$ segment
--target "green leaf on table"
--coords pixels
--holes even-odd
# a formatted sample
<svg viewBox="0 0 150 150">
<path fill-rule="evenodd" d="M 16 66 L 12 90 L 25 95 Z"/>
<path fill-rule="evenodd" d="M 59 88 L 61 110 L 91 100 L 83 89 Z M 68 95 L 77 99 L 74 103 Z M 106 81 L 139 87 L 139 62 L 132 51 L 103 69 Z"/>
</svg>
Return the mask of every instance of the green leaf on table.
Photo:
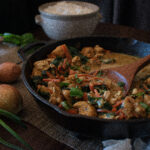
<svg viewBox="0 0 150 150">
<path fill-rule="evenodd" d="M 1 37 L 3 37 L 3 42 L 4 42 L 17 45 L 22 47 L 26 46 L 26 45 L 31 43 L 35 41 L 36 41 L 32 33 L 26 33 L 22 35 L 20 35 L 9 33 L 3 33 L 5 34 L 0 34 Z"/>
<path fill-rule="evenodd" d="M 13 34 L 9 33 L 5 33 L 1 36 L 5 39 L 2 41 L 9 43 L 17 45 L 20 45 L 21 43 L 21 39 L 20 35 Z"/>
<path fill-rule="evenodd" d="M 35 40 L 35 39 L 32 33 L 26 33 L 22 35 L 21 36 L 21 47 L 23 47 L 30 43 L 34 42 Z"/>
<path fill-rule="evenodd" d="M 7 125 L 4 121 L 0 119 L 0 125 L 4 128 L 12 135 L 21 143 L 25 146 L 27 146 L 25 147 L 29 149 L 27 150 L 33 150 L 31 146 L 22 139 L 16 132 Z"/>
</svg>

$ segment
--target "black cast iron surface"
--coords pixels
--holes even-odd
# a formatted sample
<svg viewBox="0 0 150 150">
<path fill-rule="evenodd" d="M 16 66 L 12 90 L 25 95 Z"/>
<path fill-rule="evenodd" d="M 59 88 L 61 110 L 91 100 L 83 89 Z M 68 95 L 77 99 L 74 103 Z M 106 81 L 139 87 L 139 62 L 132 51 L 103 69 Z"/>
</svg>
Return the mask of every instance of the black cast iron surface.
<svg viewBox="0 0 150 150">
<path fill-rule="evenodd" d="M 77 45 L 81 48 L 85 46 L 93 46 L 98 44 L 106 49 L 116 52 L 123 53 L 140 57 L 143 57 L 150 54 L 150 44 L 140 41 L 133 39 L 124 38 L 102 37 L 94 36 L 92 37 L 86 37 L 70 39 L 62 41 L 44 42 L 40 42 L 30 45 L 25 48 L 18 51 L 18 53 L 23 60 L 25 58 L 22 71 L 22 77 L 25 85 L 29 91 L 35 98 L 39 104 L 43 107 L 44 105 L 44 111 L 59 124 L 66 128 L 79 133 L 90 136 L 98 136 L 104 139 L 114 138 L 116 139 L 125 138 L 129 137 L 130 138 L 150 136 L 150 120 L 148 119 L 125 120 L 108 120 L 91 117 L 89 117 L 78 115 L 72 115 L 65 112 L 61 110 L 56 106 L 50 103 L 35 92 L 31 85 L 30 75 L 31 75 L 34 61 L 40 60 L 46 58 L 49 53 L 57 46 L 65 43 L 70 46 L 77 46 Z M 25 56 L 24 53 L 35 46 L 43 46 L 37 49 L 32 55 L 26 59 Z"/>
</svg>

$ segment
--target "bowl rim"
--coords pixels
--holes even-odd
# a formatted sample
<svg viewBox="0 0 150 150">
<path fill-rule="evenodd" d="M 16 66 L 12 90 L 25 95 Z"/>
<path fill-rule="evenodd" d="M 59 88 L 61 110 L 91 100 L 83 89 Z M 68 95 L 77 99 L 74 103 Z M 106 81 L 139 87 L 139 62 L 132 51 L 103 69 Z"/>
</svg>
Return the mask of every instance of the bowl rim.
<svg viewBox="0 0 150 150">
<path fill-rule="evenodd" d="M 45 3 L 41 5 L 40 5 L 38 9 L 41 15 L 47 17 L 47 18 L 56 19 L 64 19 L 62 20 L 67 19 L 78 19 L 83 18 L 81 19 L 86 18 L 87 18 L 95 16 L 97 14 L 101 15 L 100 14 L 100 9 L 98 5 L 92 3 L 80 1 L 65 1 L 66 3 L 67 2 L 80 3 L 87 5 L 91 6 L 90 5 L 94 8 L 92 12 L 90 13 L 83 14 L 69 15 L 52 14 L 49 13 L 44 11 L 43 9 L 47 7 L 48 5 L 58 3 L 59 1 L 55 1 L 56 2 L 51 2 Z M 64 2 L 63 0 L 59 2 Z"/>
</svg>

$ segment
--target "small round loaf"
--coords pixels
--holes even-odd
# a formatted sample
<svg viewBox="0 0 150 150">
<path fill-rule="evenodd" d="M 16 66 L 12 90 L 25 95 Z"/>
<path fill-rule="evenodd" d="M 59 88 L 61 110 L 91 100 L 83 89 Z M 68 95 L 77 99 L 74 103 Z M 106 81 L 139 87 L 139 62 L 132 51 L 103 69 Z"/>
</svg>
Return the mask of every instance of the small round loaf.
<svg viewBox="0 0 150 150">
<path fill-rule="evenodd" d="M 0 65 L 0 82 L 8 83 L 16 81 L 19 77 L 21 73 L 21 69 L 20 66 L 12 62 L 5 62 L 1 64 Z"/>
<path fill-rule="evenodd" d="M 5 84 L 1 84 L 0 87 L 0 108 L 16 114 L 17 113 L 22 109 L 22 103 L 23 105 L 22 97 L 19 92 L 15 87 Z"/>
</svg>

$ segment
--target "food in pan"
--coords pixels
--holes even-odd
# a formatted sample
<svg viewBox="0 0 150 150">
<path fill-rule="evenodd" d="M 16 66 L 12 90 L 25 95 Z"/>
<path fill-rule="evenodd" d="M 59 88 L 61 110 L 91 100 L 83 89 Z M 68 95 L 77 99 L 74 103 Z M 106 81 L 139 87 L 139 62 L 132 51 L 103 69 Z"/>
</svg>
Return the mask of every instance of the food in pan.
<svg viewBox="0 0 150 150">
<path fill-rule="evenodd" d="M 107 68 L 114 67 L 131 63 L 139 59 L 136 57 L 127 55 L 119 53 L 114 53 L 107 50 L 98 45 L 86 47 L 79 49 L 64 44 L 57 47 L 49 53 L 46 59 L 41 60 L 34 62 L 34 66 L 32 72 L 31 78 L 35 89 L 37 92 L 51 103 L 55 105 L 69 113 L 73 114 L 77 114 L 106 119 L 119 119 L 146 118 L 150 118 L 150 75 L 149 66 L 145 67 L 142 71 L 139 72 L 135 78 L 133 85 L 129 93 L 126 97 L 123 96 L 124 88 L 125 83 L 121 82 L 115 83 L 109 79 L 105 75 L 101 69 Z"/>
</svg>

